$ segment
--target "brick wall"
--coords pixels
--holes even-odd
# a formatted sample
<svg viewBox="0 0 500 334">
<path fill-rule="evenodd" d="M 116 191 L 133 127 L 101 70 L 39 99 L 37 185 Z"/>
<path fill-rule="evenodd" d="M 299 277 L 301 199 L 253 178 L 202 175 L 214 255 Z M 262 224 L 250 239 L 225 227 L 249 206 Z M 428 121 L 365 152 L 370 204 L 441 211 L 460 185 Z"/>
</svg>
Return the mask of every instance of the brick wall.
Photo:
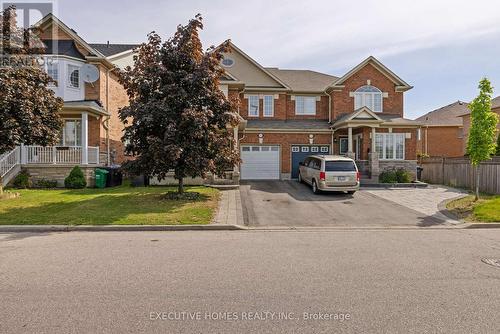
<svg viewBox="0 0 500 334">
<path fill-rule="evenodd" d="M 246 119 L 260 119 L 289 120 L 315 120 L 329 120 L 329 100 L 328 96 L 321 96 L 320 101 L 316 101 L 316 115 L 295 115 L 295 102 L 292 98 L 292 95 L 284 94 L 278 94 L 278 98 L 274 100 L 274 117 L 263 117 L 263 99 L 259 99 L 259 117 L 248 117 L 248 98 L 245 98 L 244 94 L 239 94 L 240 102 L 240 115 Z M 230 91 L 228 96 L 238 96 L 237 91 Z M 255 93 L 255 95 L 276 95 L 271 93 Z M 247 95 L 253 95 L 248 93 L 247 93 Z"/>
<path fill-rule="evenodd" d="M 369 63 L 361 69 L 344 82 L 345 88 L 341 91 L 334 91 L 331 93 L 332 99 L 332 118 L 335 119 L 345 113 L 349 113 L 354 111 L 354 98 L 349 96 L 350 93 L 367 84 L 367 80 L 371 80 L 371 85 L 376 87 L 382 91 L 388 93 L 388 97 L 383 99 L 383 113 L 403 115 L 403 92 L 395 92 L 395 84 Z"/>
<path fill-rule="evenodd" d="M 128 104 L 128 97 L 125 90 L 122 85 L 118 82 L 118 75 L 113 71 L 109 73 L 109 82 L 107 70 L 102 64 L 96 64 L 100 72 L 100 79 L 91 85 L 86 83 L 85 98 L 89 100 L 96 100 L 101 102 L 103 106 L 111 115 L 109 121 L 109 132 L 110 152 L 114 157 L 113 163 L 122 163 L 126 158 L 124 154 L 124 147 L 121 141 L 123 125 L 118 116 L 118 110 Z M 98 122 L 98 125 L 94 122 L 88 126 L 90 131 L 89 138 L 89 146 L 99 146 L 102 153 L 107 152 L 106 131 L 104 127 L 105 117 L 101 117 Z M 107 97 L 107 89 L 109 95 Z"/>
<path fill-rule="evenodd" d="M 431 127 L 422 129 L 422 138 L 421 145 L 419 145 L 419 151 L 426 153 L 432 157 L 460 157 L 464 155 L 465 151 L 466 140 L 464 137 L 465 125 L 463 129 L 457 126 L 451 127 Z M 465 117 L 464 122 L 465 124 Z"/>
</svg>

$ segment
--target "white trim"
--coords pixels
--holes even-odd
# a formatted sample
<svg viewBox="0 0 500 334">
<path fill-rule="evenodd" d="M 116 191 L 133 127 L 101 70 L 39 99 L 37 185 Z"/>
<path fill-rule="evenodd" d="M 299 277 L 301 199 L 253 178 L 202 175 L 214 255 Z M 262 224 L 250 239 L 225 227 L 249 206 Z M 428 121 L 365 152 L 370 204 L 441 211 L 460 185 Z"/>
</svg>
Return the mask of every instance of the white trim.
<svg viewBox="0 0 500 334">
<path fill-rule="evenodd" d="M 329 87 L 340 87 L 340 85 L 357 72 L 369 63 L 370 63 L 378 70 L 390 80 L 397 85 L 396 90 L 406 91 L 414 87 L 411 86 L 393 72 L 374 57 L 370 56 L 367 58 L 339 79 Z"/>
<path fill-rule="evenodd" d="M 365 85 L 358 88 L 353 92 L 354 104 L 354 110 L 357 110 L 363 107 L 366 107 L 374 112 L 383 112 L 383 92 L 378 88 L 374 86 L 370 86 L 378 91 L 369 92 L 359 91 L 363 88 L 369 85 Z M 376 107 L 375 100 L 376 96 L 380 96 L 380 110 L 375 110 L 375 105 Z M 360 103 L 357 103 L 357 96 L 361 99 Z M 367 100 L 368 95 L 370 98 L 370 102 L 368 105 Z"/>
<path fill-rule="evenodd" d="M 67 79 L 66 84 L 67 88 L 73 89 L 76 90 L 80 90 L 81 86 L 82 86 L 81 82 L 81 78 L 80 71 L 81 67 L 71 64 L 67 64 Z M 78 72 L 78 86 L 76 87 L 72 85 L 71 79 L 71 75 L 76 69 Z"/>
<path fill-rule="evenodd" d="M 247 103 L 248 113 L 247 111 L 248 117 L 259 117 L 260 113 L 260 99 L 259 95 L 248 95 L 247 100 L 248 98 L 248 105 Z M 256 114 L 252 114 L 250 113 L 251 107 L 251 98 L 257 98 L 257 112 Z"/>
<path fill-rule="evenodd" d="M 231 42 L 229 42 L 231 52 L 233 50 L 234 50 L 241 54 L 241 55 L 266 74 L 274 80 L 279 84 L 286 89 L 290 90 L 291 88 L 282 81 L 279 78 L 268 71 L 261 65 L 254 60 Z"/>
<path fill-rule="evenodd" d="M 306 116 L 312 116 L 316 115 L 317 110 L 317 101 L 315 96 L 297 95 L 295 97 L 295 115 Z M 314 109 L 313 111 L 309 110 L 306 109 L 306 99 L 313 100 L 314 104 Z M 297 100 L 299 98 L 303 99 L 303 109 L 301 112 L 297 109 L 298 105 Z"/>
<path fill-rule="evenodd" d="M 265 95 L 262 97 L 263 103 L 263 117 L 274 117 L 274 95 Z M 271 107 L 270 114 L 266 114 L 266 97 L 271 98 Z"/>
<path fill-rule="evenodd" d="M 389 161 L 391 160 L 396 161 L 400 161 L 405 160 L 406 140 L 405 133 L 375 133 L 375 141 L 378 136 L 382 137 L 382 153 L 381 157 L 378 151 L 377 152 L 379 155 L 379 160 L 384 161 Z M 397 158 L 397 149 L 396 138 L 402 137 L 403 141 L 402 142 L 403 146 L 402 153 L 402 158 Z M 387 158 L 388 138 L 392 137 L 393 141 L 392 142 L 392 158 Z"/>
<path fill-rule="evenodd" d="M 90 53 L 106 58 L 104 55 L 94 48 L 92 47 L 84 40 L 70 28 L 63 22 L 54 15 L 53 13 L 48 14 L 39 21 L 32 26 L 35 27 L 41 28 L 42 25 L 46 23 L 50 20 L 52 20 L 52 24 L 56 23 L 63 31 L 80 44 Z"/>
</svg>

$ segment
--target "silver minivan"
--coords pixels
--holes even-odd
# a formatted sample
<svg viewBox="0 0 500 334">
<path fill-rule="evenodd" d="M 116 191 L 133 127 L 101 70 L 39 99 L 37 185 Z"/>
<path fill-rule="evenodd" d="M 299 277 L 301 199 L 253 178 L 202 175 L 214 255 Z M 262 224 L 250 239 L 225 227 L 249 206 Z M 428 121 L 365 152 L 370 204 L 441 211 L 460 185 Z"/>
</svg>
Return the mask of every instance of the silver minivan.
<svg viewBox="0 0 500 334">
<path fill-rule="evenodd" d="M 313 155 L 307 157 L 304 161 L 299 164 L 299 172 L 298 179 L 300 183 L 304 182 L 311 185 L 314 193 L 318 193 L 322 191 L 344 191 L 352 194 L 359 190 L 360 182 L 360 174 L 354 160 L 343 156 L 325 155 Z"/>
</svg>

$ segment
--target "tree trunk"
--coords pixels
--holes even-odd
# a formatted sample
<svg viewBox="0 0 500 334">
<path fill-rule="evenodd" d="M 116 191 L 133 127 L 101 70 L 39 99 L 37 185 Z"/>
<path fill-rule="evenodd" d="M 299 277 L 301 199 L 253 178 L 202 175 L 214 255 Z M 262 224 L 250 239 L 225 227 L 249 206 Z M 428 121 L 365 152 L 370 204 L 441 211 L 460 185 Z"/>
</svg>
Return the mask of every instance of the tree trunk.
<svg viewBox="0 0 500 334">
<path fill-rule="evenodd" d="M 479 186 L 480 178 L 479 165 L 476 165 L 476 174 L 475 191 L 475 200 L 476 202 L 479 198 Z"/>
<path fill-rule="evenodd" d="M 184 192 L 184 187 L 183 178 L 181 178 L 183 177 L 179 178 L 178 187 L 178 192 L 179 194 L 183 194 Z"/>
</svg>

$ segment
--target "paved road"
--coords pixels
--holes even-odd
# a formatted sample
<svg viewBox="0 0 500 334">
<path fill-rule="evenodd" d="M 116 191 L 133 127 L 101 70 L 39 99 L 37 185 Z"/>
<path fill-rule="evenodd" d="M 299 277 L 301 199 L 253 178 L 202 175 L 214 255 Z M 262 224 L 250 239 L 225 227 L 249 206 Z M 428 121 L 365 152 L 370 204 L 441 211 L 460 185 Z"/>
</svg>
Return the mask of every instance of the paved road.
<svg viewBox="0 0 500 334">
<path fill-rule="evenodd" d="M 195 232 L 114 232 L 98 233 L 78 232 L 37 235 L 27 234 L 0 234 L 0 333 L 6 333 L 335 333 L 452 333 L 500 333 L 500 269 L 480 262 L 483 257 L 500 258 L 500 230 L 396 230 L 312 232 L 281 231 Z M 217 318 L 212 312 L 224 313 L 233 320 L 157 320 L 157 312 L 165 312 L 164 317 L 181 317 L 170 312 L 192 312 L 192 317 Z M 338 318 L 349 314 L 349 320 L 303 320 L 303 312 L 336 314 Z M 260 314 L 261 320 L 256 320 L 255 312 L 285 312 L 292 320 L 271 320 L 271 315 Z"/>
<path fill-rule="evenodd" d="M 328 226 L 333 227 L 408 226 L 418 226 L 423 227 L 445 225 L 447 220 L 420 212 L 364 190 L 359 191 L 352 195 L 333 193 L 324 193 L 317 195 L 313 194 L 309 186 L 293 181 L 252 181 L 244 183 L 240 186 L 243 210 L 246 224 L 253 227 L 283 227 L 287 226 L 302 227 Z"/>
</svg>

